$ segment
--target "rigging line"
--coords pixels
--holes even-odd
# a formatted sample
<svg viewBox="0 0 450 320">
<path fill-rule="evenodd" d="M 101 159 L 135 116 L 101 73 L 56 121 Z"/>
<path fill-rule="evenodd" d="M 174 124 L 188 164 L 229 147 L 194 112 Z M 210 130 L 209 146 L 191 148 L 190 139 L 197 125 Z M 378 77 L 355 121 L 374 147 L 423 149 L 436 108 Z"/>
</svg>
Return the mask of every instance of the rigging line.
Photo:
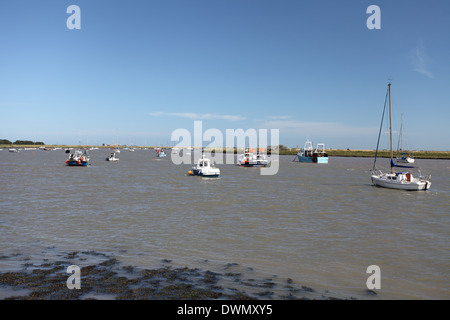
<svg viewBox="0 0 450 320">
<path fill-rule="evenodd" d="M 382 128 L 384 116 L 386 108 L 387 101 L 388 95 L 388 91 L 387 89 L 385 100 L 383 112 L 382 114 L 381 121 L 378 138 L 377 144 L 375 157 L 373 166 L 373 170 L 375 170 L 377 157 L 378 152 L 379 144 Z"/>
</svg>

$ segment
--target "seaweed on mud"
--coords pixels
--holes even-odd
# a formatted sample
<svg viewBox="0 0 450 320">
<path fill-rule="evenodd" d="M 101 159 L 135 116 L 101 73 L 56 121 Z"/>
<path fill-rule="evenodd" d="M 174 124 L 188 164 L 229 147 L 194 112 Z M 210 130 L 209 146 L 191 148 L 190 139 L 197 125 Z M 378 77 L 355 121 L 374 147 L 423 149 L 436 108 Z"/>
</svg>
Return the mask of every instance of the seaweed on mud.
<svg viewBox="0 0 450 320">
<path fill-rule="evenodd" d="M 103 258 L 101 261 L 81 267 L 81 289 L 68 289 L 67 280 L 70 275 L 66 272 L 69 262 L 65 261 L 45 262 L 40 265 L 28 265 L 32 270 L 24 269 L 18 272 L 7 272 L 0 274 L 0 286 L 16 290 L 25 290 L 26 295 L 12 295 L 5 299 L 14 300 L 68 300 L 106 298 L 125 300 L 178 300 L 217 299 L 242 300 L 269 299 L 306 299 L 315 298 L 307 296 L 315 291 L 307 286 L 294 287 L 292 279 L 287 279 L 284 285 L 279 286 L 271 279 L 256 280 L 252 278 L 242 280 L 244 274 L 237 272 L 231 272 L 230 268 L 239 266 L 235 263 L 230 263 L 225 266 L 224 273 L 219 273 L 208 270 L 204 271 L 192 267 L 172 268 L 169 264 L 171 260 L 163 260 L 163 266 L 156 269 L 141 269 L 131 266 L 120 266 L 120 262 L 115 258 L 104 254 L 91 251 L 85 252 L 74 252 L 67 254 L 66 258 L 84 260 L 85 254 Z M 279 296 L 275 296 L 274 289 L 281 289 L 288 292 Z M 335 298 L 322 296 L 323 300 Z M 237 284 L 240 289 L 236 289 L 233 284 Z M 242 289 L 252 291 L 248 294 Z M 297 296 L 301 293 L 302 297 Z"/>
</svg>

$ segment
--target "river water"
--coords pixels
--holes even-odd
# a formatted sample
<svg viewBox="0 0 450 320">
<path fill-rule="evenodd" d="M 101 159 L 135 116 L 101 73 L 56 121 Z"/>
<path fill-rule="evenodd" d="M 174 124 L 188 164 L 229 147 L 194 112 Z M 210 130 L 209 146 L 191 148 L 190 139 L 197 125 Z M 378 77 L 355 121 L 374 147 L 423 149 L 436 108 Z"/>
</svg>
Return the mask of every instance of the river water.
<svg viewBox="0 0 450 320">
<path fill-rule="evenodd" d="M 239 167 L 229 164 L 218 165 L 222 177 L 214 179 L 187 176 L 190 165 L 175 165 L 170 158 L 156 158 L 154 150 L 121 151 L 119 163 L 104 161 L 110 150 L 90 150 L 92 166 L 86 167 L 65 167 L 66 154 L 62 151 L 29 150 L 18 153 L 0 151 L 0 265 L 0 272 L 20 269 L 24 256 L 30 262 L 51 259 L 56 252 L 95 251 L 114 254 L 123 264 L 147 268 L 159 266 L 162 259 L 170 260 L 176 265 L 214 270 L 231 263 L 264 275 L 274 275 L 343 297 L 366 298 L 367 266 L 378 265 L 381 271 L 381 287 L 373 299 L 450 299 L 449 209 L 450 205 L 450 160 L 416 160 L 426 174 L 432 174 L 432 186 L 430 191 L 412 192 L 373 187 L 370 180 L 371 158 L 330 157 L 328 164 L 313 164 L 294 162 L 294 156 L 280 156 L 278 174 L 270 176 L 260 175 L 260 169 Z"/>
</svg>

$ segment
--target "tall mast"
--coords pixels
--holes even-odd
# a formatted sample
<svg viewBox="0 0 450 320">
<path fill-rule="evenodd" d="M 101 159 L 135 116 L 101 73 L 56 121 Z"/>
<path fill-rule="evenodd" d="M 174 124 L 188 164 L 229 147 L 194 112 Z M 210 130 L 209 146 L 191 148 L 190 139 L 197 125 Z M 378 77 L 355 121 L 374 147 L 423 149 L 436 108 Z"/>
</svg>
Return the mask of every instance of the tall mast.
<svg viewBox="0 0 450 320">
<path fill-rule="evenodd" d="M 403 112 L 401 115 L 401 124 L 400 128 L 399 139 L 397 147 L 397 151 L 398 151 L 402 152 L 403 150 L 403 140 L 402 136 L 403 126 Z"/>
<path fill-rule="evenodd" d="M 389 121 L 390 139 L 390 153 L 391 163 L 392 161 L 393 156 L 392 145 L 392 128 L 391 111 L 391 93 L 390 86 L 391 88 L 391 83 L 388 84 L 389 96 Z M 391 165 L 391 173 L 393 173 L 393 168 Z"/>
</svg>

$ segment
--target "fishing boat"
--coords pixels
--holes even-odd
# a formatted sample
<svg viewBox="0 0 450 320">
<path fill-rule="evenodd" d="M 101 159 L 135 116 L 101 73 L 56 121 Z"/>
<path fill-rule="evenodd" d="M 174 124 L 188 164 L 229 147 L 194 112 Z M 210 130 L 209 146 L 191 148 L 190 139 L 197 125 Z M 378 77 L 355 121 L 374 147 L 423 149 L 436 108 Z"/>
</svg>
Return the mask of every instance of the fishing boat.
<svg viewBox="0 0 450 320">
<path fill-rule="evenodd" d="M 161 148 L 157 148 L 155 149 L 157 156 L 157 157 L 162 158 L 160 157 L 165 157 L 167 156 L 165 152 Z"/>
<path fill-rule="evenodd" d="M 89 156 L 87 153 L 87 149 L 85 149 L 84 152 L 80 150 L 76 150 L 74 153 L 70 153 L 68 158 L 65 163 L 69 166 L 87 166 L 89 163 Z"/>
<path fill-rule="evenodd" d="M 119 158 L 117 158 L 115 152 L 113 152 L 109 155 L 110 156 L 106 158 L 106 161 L 116 162 L 119 161 Z"/>
<path fill-rule="evenodd" d="M 210 159 L 206 158 L 205 159 L 205 155 L 202 155 L 202 157 L 198 159 L 197 164 L 194 166 L 192 168 L 188 173 L 188 174 L 193 176 L 212 177 L 219 177 L 220 175 L 220 169 L 217 168 L 212 165 Z"/>
<path fill-rule="evenodd" d="M 316 163 L 328 163 L 328 155 L 325 151 L 325 147 L 323 143 L 318 143 L 315 149 L 313 147 L 313 143 L 309 140 L 307 140 L 304 145 L 304 146 L 297 154 L 297 155 L 299 162 Z"/>
<path fill-rule="evenodd" d="M 237 161 L 237 165 L 245 167 L 263 167 L 267 166 L 269 161 L 268 161 L 263 149 L 261 147 L 256 154 L 254 149 L 250 149 L 245 152 L 238 157 Z"/>
<path fill-rule="evenodd" d="M 395 172 L 393 168 L 398 167 L 405 169 L 408 168 L 413 168 L 415 167 L 395 164 L 393 160 L 392 139 L 392 123 L 391 116 L 392 112 L 391 101 L 391 83 L 388 83 L 388 88 L 385 101 L 380 128 L 374 162 L 371 174 L 372 183 L 376 186 L 393 189 L 397 189 L 414 191 L 421 190 L 429 190 L 431 185 L 431 181 L 429 176 L 424 176 L 419 172 L 418 176 L 414 176 L 410 171 Z M 390 172 L 383 172 L 379 169 L 376 168 L 376 163 L 378 152 L 380 138 L 387 101 L 389 101 L 389 122 L 390 144 Z"/>
<path fill-rule="evenodd" d="M 256 155 L 257 166 L 262 166 L 264 167 L 268 165 L 269 161 L 267 158 L 266 154 L 261 152 L 258 152 Z"/>
</svg>

